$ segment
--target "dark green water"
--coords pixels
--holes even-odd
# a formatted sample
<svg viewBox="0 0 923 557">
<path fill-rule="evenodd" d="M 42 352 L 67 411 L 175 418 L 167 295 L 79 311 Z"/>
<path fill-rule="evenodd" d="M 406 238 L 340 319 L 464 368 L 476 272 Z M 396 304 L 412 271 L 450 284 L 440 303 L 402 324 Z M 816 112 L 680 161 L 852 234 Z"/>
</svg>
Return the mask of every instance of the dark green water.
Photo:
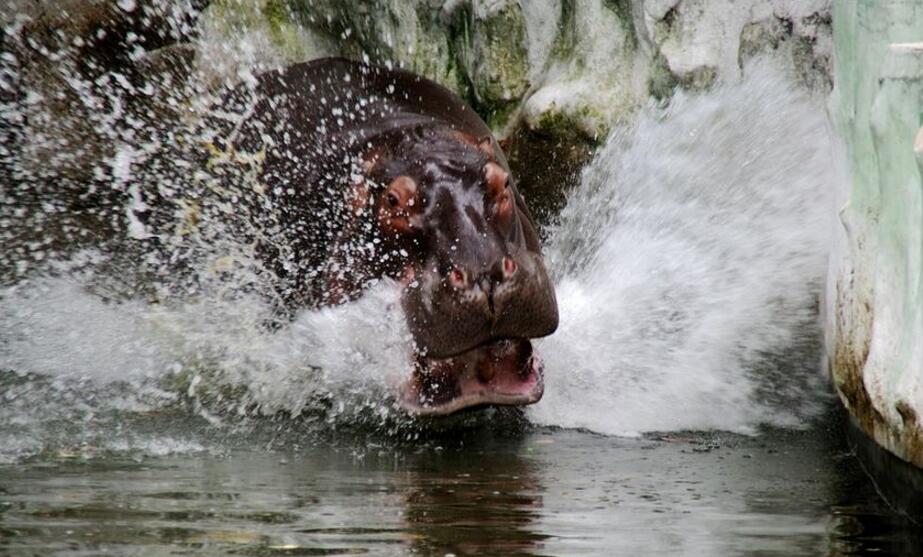
<svg viewBox="0 0 923 557">
<path fill-rule="evenodd" d="M 570 430 L 541 429 L 503 434 L 495 429 L 447 433 L 417 444 L 349 440 L 289 450 L 264 449 L 265 440 L 255 439 L 253 447 L 167 456 L 96 454 L 86 450 L 48 453 L 27 462 L 0 467 L 0 554 L 9 555 L 475 555 L 923 555 L 920 528 L 894 514 L 880 499 L 845 444 L 839 416 L 829 416 L 808 431 L 767 431 L 755 438 L 716 433 L 675 434 L 641 439 L 614 438 Z"/>
</svg>

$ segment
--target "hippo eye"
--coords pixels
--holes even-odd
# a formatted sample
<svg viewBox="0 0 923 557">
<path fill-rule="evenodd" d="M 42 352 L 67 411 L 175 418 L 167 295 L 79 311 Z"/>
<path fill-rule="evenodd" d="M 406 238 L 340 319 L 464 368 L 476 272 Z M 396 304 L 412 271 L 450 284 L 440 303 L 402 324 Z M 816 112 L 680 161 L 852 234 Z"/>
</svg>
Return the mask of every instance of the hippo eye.
<svg viewBox="0 0 923 557">
<path fill-rule="evenodd" d="M 402 175 L 393 180 L 379 198 L 378 222 L 381 229 L 387 234 L 406 234 L 412 232 L 415 226 L 414 219 L 420 212 L 417 206 L 416 200 L 419 194 L 416 182 L 408 176 Z"/>
</svg>

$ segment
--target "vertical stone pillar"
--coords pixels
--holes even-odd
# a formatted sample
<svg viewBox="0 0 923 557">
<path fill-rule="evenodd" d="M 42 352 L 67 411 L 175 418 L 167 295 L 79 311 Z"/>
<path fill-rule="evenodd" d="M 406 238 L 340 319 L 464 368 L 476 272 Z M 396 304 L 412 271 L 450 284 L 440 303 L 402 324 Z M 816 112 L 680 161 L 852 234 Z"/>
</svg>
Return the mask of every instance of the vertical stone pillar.
<svg viewBox="0 0 923 557">
<path fill-rule="evenodd" d="M 839 242 L 832 255 L 827 297 L 827 356 L 837 391 L 861 428 L 881 445 L 903 459 L 923 467 L 923 179 L 923 5 L 915 0 L 843 0 L 834 3 L 835 88 L 830 100 L 830 113 L 844 145 L 847 170 L 841 193 Z"/>
</svg>

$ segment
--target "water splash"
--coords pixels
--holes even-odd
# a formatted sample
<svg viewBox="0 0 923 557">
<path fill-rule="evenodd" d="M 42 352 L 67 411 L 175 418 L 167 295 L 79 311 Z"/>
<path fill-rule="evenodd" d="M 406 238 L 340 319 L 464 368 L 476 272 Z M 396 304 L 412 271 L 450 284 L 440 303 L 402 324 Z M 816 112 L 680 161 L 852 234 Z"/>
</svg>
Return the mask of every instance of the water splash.
<svg viewBox="0 0 923 557">
<path fill-rule="evenodd" d="M 557 282 L 562 322 L 558 334 L 539 343 L 546 360 L 546 399 L 526 414 L 537 423 L 624 435 L 651 430 L 710 429 L 752 430 L 757 424 L 796 425 L 812 413 L 817 396 L 815 305 L 825 266 L 829 182 L 828 137 L 821 108 L 771 68 L 754 68 L 742 82 L 697 95 L 678 94 L 666 110 L 645 109 L 632 129 L 617 131 L 587 170 L 550 236 L 547 255 Z M 16 459 L 67 443 L 131 450 L 201 450 L 199 442 L 158 435 L 127 443 L 124 418 L 184 409 L 218 427 L 233 426 L 246 416 L 282 415 L 317 420 L 324 429 L 358 420 L 380 425 L 395 419 L 391 392 L 410 369 L 408 335 L 397 305 L 397 285 L 383 281 L 359 301 L 336 308 L 304 310 L 279 329 L 267 325 L 276 319 L 252 265 L 232 265 L 215 275 L 215 266 L 248 259 L 245 247 L 215 241 L 225 235 L 219 225 L 188 259 L 201 262 L 194 296 L 158 296 L 158 285 L 108 287 L 111 280 L 136 280 L 128 265 L 159 267 L 162 254 L 109 254 L 103 241 L 95 253 L 72 254 L 88 227 L 100 239 L 98 223 L 121 219 L 128 243 L 147 240 L 153 233 L 136 215 L 149 208 L 138 192 L 133 163 L 151 159 L 159 147 L 135 140 L 136 126 L 112 123 L 124 86 L 111 78 L 101 92 L 81 85 L 84 102 L 113 106 L 97 120 L 113 149 L 93 172 L 93 187 L 112 188 L 111 207 L 88 210 L 86 222 L 73 217 L 73 205 L 50 198 L 35 213 L 0 212 L 1 263 L 21 279 L 0 291 L 0 460 Z M 175 95 L 201 106 L 210 98 L 194 81 Z M 38 155 L 26 165 L 41 179 Z M 74 191 L 83 187 L 79 180 L 66 185 Z"/>
<path fill-rule="evenodd" d="M 546 253 L 556 274 L 562 323 L 557 334 L 542 343 L 548 366 L 546 397 L 529 415 L 539 423 L 622 434 L 653 430 L 712 429 L 750 430 L 758 424 L 796 425 L 816 410 L 819 382 L 817 302 L 826 266 L 832 184 L 831 143 L 822 107 L 768 66 L 754 66 L 741 84 L 723 86 L 703 95 L 677 94 L 666 111 L 646 110 L 632 129 L 615 133 L 583 176 L 580 188 L 572 195 L 553 232 Z"/>
</svg>

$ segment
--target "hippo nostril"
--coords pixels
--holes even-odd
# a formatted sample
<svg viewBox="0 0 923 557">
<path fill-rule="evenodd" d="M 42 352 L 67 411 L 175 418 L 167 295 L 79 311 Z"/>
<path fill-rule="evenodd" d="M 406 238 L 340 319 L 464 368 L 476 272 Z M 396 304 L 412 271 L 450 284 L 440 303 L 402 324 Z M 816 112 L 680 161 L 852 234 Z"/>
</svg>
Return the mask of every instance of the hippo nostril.
<svg viewBox="0 0 923 557">
<path fill-rule="evenodd" d="M 464 271 L 458 268 L 454 268 L 449 274 L 449 280 L 450 284 L 456 288 L 461 289 L 466 288 L 467 284 L 466 275 Z"/>
<path fill-rule="evenodd" d="M 513 276 L 516 271 L 518 267 L 516 262 L 512 258 L 505 256 L 502 261 L 503 277 L 504 279 L 508 279 Z"/>
<path fill-rule="evenodd" d="M 496 367 L 495 362 L 491 361 L 490 358 L 486 358 L 478 363 L 476 370 L 478 377 L 482 383 L 487 383 L 492 380 L 496 372 Z"/>
</svg>

